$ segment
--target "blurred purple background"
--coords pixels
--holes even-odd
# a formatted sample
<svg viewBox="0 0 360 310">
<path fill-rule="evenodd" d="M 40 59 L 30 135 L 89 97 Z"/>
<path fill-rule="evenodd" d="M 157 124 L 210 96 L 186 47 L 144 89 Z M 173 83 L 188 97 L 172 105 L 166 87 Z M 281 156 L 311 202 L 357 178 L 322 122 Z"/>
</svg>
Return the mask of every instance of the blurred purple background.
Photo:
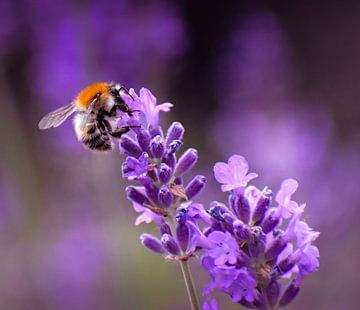
<svg viewBox="0 0 360 310">
<path fill-rule="evenodd" d="M 0 309 L 187 309 L 186 294 L 178 266 L 163 261 L 140 246 L 138 238 L 141 231 L 155 232 L 153 227 L 134 227 L 135 213 L 123 193 L 125 186 L 121 179 L 121 157 L 116 150 L 110 154 L 96 154 L 86 151 L 76 140 L 70 120 L 55 130 L 40 132 L 36 124 L 45 113 L 70 101 L 86 85 L 95 81 L 119 81 L 129 88 L 148 87 L 162 101 L 170 101 L 176 105 L 163 124 L 179 119 L 187 128 L 186 145 L 198 148 L 201 156 L 196 169 L 208 176 L 208 186 L 199 199 L 206 203 L 212 199 L 225 200 L 212 175 L 212 165 L 217 161 L 225 161 L 233 153 L 245 155 L 252 170 L 261 176 L 254 183 L 277 190 L 282 180 L 289 177 L 296 178 L 301 184 L 295 200 L 308 203 L 305 215 L 310 225 L 322 233 L 317 243 L 320 250 L 320 271 L 306 279 L 299 297 L 288 309 L 360 309 L 358 296 L 360 277 L 357 267 L 360 257 L 360 198 L 356 188 L 360 172 L 360 64 L 360 3 L 349 1 L 340 5 L 338 1 L 304 1 L 296 6 L 287 1 L 230 1 L 223 5 L 214 1 L 108 1 L 103 3 L 92 1 L 19 1 L 1 0 L 0 5 L 0 84 L 1 100 L 0 127 L 0 273 Z M 193 266 L 199 293 L 208 279 L 195 262 Z M 221 309 L 238 309 L 227 296 L 219 295 Z"/>
</svg>

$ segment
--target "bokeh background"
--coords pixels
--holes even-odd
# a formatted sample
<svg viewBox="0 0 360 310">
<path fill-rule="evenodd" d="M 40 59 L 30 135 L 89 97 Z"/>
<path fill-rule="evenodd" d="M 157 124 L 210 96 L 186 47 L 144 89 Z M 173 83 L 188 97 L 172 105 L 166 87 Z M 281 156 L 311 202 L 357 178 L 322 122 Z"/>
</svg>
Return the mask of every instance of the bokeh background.
<svg viewBox="0 0 360 310">
<path fill-rule="evenodd" d="M 306 279 L 300 295 L 288 309 L 359 309 L 360 213 L 359 181 L 360 169 L 360 3 L 356 1 L 250 1 L 162 1 L 128 0 L 94 1 L 0 0 L 0 309 L 188 309 L 186 294 L 178 266 L 164 261 L 141 247 L 138 238 L 142 231 L 157 233 L 154 226 L 134 226 L 136 214 L 124 196 L 125 183 L 121 180 L 121 156 L 116 150 L 110 154 L 95 154 L 85 150 L 76 140 L 70 120 L 55 130 L 40 132 L 36 124 L 45 113 L 67 103 L 86 85 L 95 81 L 118 81 L 137 90 L 144 86 L 151 89 L 160 102 L 171 101 L 176 106 L 163 119 L 164 127 L 174 120 L 181 120 L 186 128 L 186 146 L 196 147 L 201 155 L 196 172 L 208 175 L 208 186 L 198 200 L 206 204 L 213 199 L 226 200 L 212 176 L 211 167 L 217 161 L 226 161 L 231 154 L 237 153 L 247 157 L 252 171 L 261 175 L 254 183 L 260 187 L 268 185 L 276 191 L 284 178 L 293 177 L 301 183 L 295 200 L 307 203 L 306 218 L 310 225 L 322 233 L 317 243 L 321 254 L 321 270 Z M 195 262 L 192 266 L 199 294 L 208 277 Z M 221 309 L 239 309 L 227 296 L 218 294 Z"/>
</svg>

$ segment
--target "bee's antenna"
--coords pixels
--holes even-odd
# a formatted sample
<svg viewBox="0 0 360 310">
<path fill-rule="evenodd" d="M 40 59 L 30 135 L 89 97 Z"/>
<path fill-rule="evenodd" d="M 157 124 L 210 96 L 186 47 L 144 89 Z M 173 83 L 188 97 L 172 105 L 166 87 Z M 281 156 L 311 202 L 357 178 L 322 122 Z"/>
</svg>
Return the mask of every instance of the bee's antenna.
<svg viewBox="0 0 360 310">
<path fill-rule="evenodd" d="M 134 100 L 133 96 L 129 93 L 129 92 L 124 86 L 120 86 L 120 90 L 123 90 L 128 96 L 132 98 L 133 102 Z"/>
</svg>

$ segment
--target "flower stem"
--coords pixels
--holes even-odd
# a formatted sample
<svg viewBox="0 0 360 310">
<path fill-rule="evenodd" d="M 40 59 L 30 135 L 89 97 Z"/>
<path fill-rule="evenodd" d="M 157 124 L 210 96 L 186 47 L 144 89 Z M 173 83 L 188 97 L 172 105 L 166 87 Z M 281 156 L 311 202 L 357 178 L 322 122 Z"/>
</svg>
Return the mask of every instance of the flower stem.
<svg viewBox="0 0 360 310">
<path fill-rule="evenodd" d="M 199 305 L 198 299 L 196 293 L 191 276 L 189 266 L 187 261 L 184 261 L 180 260 L 180 264 L 183 276 L 186 286 L 188 295 L 192 310 L 200 310 Z"/>
</svg>

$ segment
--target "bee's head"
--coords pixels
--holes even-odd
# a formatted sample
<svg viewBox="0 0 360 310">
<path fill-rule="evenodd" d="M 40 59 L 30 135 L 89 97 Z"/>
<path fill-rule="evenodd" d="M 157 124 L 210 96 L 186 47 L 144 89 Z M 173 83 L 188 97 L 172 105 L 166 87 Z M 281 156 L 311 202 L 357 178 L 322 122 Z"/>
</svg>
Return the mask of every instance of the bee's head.
<svg viewBox="0 0 360 310">
<path fill-rule="evenodd" d="M 127 89 L 120 84 L 118 84 L 112 83 L 114 84 L 110 84 L 110 94 L 116 98 L 114 99 L 118 99 L 122 100 L 121 96 L 124 92 L 126 94 L 134 100 L 134 99 L 131 95 Z"/>
</svg>

